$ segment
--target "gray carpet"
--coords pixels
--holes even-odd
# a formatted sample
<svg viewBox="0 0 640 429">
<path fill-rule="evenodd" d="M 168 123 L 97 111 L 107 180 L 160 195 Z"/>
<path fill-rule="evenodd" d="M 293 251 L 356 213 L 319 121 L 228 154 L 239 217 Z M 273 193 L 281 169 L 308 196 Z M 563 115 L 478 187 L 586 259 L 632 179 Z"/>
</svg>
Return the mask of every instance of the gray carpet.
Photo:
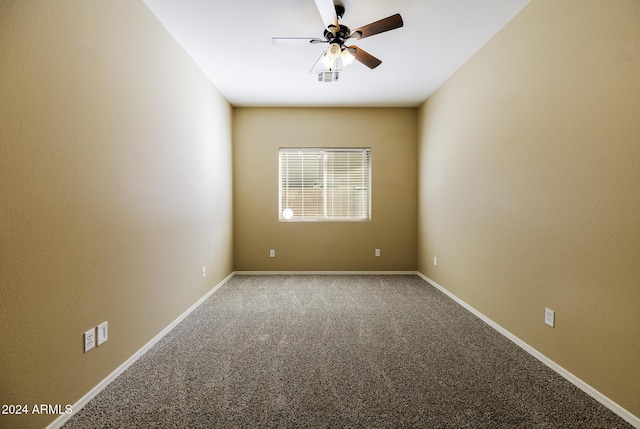
<svg viewBox="0 0 640 429">
<path fill-rule="evenodd" d="M 632 428 L 627 423 L 416 276 L 235 276 L 66 423 L 65 428 L 465 428 Z"/>
</svg>

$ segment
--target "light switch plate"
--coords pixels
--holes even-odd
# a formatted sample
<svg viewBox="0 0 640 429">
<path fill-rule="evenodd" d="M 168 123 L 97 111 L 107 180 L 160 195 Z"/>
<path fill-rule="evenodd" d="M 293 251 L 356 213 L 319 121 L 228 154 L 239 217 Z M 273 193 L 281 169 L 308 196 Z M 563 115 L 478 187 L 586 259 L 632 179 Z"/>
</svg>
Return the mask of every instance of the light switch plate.
<svg viewBox="0 0 640 429">
<path fill-rule="evenodd" d="M 98 346 L 102 344 L 107 341 L 108 337 L 108 322 L 106 321 L 97 326 L 97 344 Z"/>
</svg>

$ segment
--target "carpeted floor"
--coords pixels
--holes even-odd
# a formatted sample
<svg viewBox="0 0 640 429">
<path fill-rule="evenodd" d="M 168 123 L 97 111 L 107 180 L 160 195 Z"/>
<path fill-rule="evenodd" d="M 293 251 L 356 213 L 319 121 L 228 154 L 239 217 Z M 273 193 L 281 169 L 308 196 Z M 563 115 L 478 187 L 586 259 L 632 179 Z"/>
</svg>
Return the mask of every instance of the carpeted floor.
<svg viewBox="0 0 640 429">
<path fill-rule="evenodd" d="M 63 426 L 67 428 L 504 428 L 630 428 L 631 426 L 418 277 L 414 276 L 235 276 L 222 287 Z"/>
</svg>

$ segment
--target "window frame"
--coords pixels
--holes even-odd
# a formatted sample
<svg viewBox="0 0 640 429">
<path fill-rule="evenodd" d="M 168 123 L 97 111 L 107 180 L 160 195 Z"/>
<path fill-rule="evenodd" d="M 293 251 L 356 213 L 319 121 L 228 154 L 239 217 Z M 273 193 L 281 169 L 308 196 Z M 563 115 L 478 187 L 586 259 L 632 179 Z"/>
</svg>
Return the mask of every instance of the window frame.
<svg viewBox="0 0 640 429">
<path fill-rule="evenodd" d="M 321 222 L 368 222 L 372 220 L 372 211 L 371 207 L 372 197 L 372 151 L 370 147 L 280 147 L 278 153 L 278 220 L 285 223 L 292 222 L 296 223 L 301 222 L 310 222 L 314 223 Z M 305 218 L 296 216 L 288 219 L 283 216 L 285 202 L 283 199 L 283 152 L 299 152 L 322 153 L 324 157 L 322 171 L 322 216 Z M 366 184 L 366 206 L 363 211 L 364 216 L 353 216 L 349 209 L 347 216 L 342 216 L 328 215 L 327 210 L 328 201 L 327 192 L 330 171 L 327 166 L 327 154 L 341 153 L 340 152 L 363 154 L 363 158 L 366 160 L 365 165 L 366 170 L 364 175 Z M 335 180 L 335 173 L 330 177 Z M 331 174 L 334 171 L 332 167 Z"/>
</svg>

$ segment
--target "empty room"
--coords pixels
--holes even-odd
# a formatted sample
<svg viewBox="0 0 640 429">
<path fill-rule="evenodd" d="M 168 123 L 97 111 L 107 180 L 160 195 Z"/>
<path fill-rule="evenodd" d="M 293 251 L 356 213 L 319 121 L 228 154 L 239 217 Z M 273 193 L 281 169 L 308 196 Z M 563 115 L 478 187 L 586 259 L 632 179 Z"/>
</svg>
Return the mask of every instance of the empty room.
<svg viewBox="0 0 640 429">
<path fill-rule="evenodd" d="M 212 1 L 189 0 L 0 0 L 0 428 L 397 428 L 640 428 L 640 2 L 636 0 L 273 0 Z"/>
</svg>

